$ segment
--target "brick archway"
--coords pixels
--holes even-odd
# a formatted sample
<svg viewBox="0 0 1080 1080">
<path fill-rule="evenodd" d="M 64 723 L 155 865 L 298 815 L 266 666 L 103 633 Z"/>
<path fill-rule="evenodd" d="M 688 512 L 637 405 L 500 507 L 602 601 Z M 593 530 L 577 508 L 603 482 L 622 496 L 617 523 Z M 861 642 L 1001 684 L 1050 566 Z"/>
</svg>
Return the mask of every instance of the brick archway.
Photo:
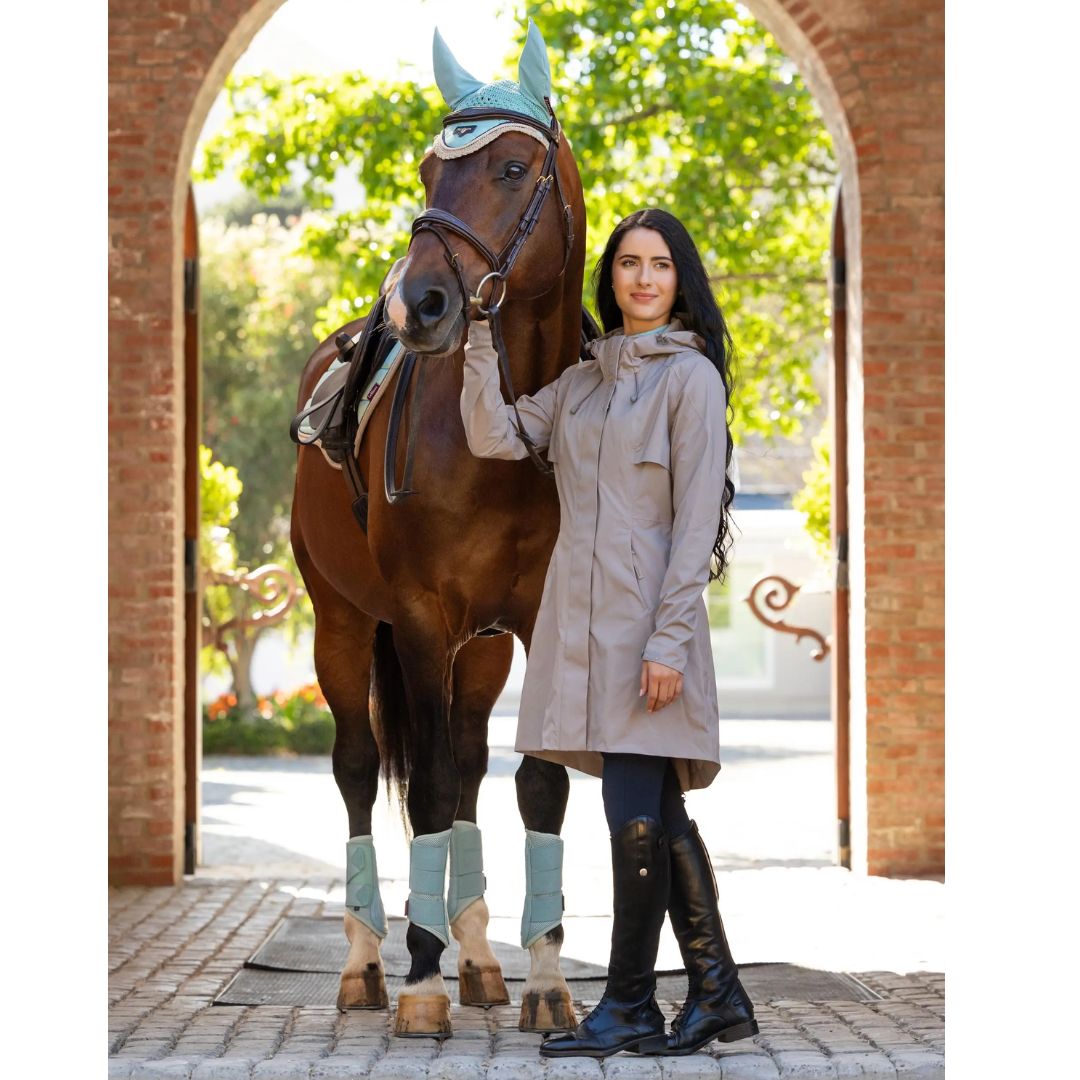
<svg viewBox="0 0 1080 1080">
<path fill-rule="evenodd" d="M 865 0 L 746 0 L 796 64 L 818 101 L 833 138 L 842 174 L 848 253 L 848 402 L 852 866 L 889 876 L 938 872 L 944 867 L 944 15 L 940 0 L 903 0 L 884 6 Z M 230 68 L 283 0 L 176 0 L 158 6 L 120 0 L 110 10 L 109 615 L 109 858 L 112 883 L 172 884 L 182 874 L 184 765 L 182 738 L 184 589 L 183 572 L 183 229 L 187 186 L 197 135 Z"/>
</svg>

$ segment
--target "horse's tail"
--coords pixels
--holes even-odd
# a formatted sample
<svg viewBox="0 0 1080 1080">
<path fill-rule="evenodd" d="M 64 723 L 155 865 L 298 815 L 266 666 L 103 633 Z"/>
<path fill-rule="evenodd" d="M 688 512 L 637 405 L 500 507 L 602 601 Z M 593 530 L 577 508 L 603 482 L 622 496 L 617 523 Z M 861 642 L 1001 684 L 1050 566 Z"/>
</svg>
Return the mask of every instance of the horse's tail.
<svg viewBox="0 0 1080 1080">
<path fill-rule="evenodd" d="M 413 750 L 416 745 L 401 666 L 394 645 L 391 624 L 381 620 L 375 630 L 371 682 L 370 718 L 372 730 L 379 747 L 382 771 L 386 779 L 388 799 L 392 784 L 396 789 L 400 813 L 407 835 L 411 832 L 407 813 L 408 779 L 412 768 Z"/>
</svg>

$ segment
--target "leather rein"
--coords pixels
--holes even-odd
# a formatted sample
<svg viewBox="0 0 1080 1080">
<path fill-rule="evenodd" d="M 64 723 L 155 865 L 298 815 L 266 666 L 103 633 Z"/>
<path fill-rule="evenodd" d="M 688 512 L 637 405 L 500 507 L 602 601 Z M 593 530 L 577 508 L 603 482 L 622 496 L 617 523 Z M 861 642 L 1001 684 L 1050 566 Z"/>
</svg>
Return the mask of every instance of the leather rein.
<svg viewBox="0 0 1080 1080">
<path fill-rule="evenodd" d="M 560 275 L 565 272 L 574 243 L 573 211 L 564 196 L 555 161 L 561 142 L 561 128 L 548 100 L 544 98 L 551 121 L 547 124 L 528 116 L 507 110 L 480 107 L 460 110 L 444 117 L 443 126 L 458 122 L 499 119 L 528 124 L 542 133 L 548 141 L 547 151 L 531 196 L 512 234 L 497 255 L 467 223 L 446 210 L 434 207 L 425 210 L 413 220 L 412 237 L 425 230 L 434 233 L 445 249 L 444 255 L 455 274 L 461 294 L 464 314 L 473 303 L 490 322 L 492 340 L 515 414 L 517 431 L 538 471 L 552 477 L 553 468 L 541 458 L 518 413 L 501 324 L 501 307 L 506 295 L 507 282 L 522 248 L 538 222 L 549 193 L 554 183 L 562 210 L 565 240 L 564 257 Z M 472 291 L 467 289 L 462 272 L 459 254 L 453 250 L 446 233 L 455 234 L 469 243 L 491 268 Z M 481 291 L 490 280 L 489 305 L 484 307 Z M 501 284 L 498 299 L 493 299 Z"/>
</svg>

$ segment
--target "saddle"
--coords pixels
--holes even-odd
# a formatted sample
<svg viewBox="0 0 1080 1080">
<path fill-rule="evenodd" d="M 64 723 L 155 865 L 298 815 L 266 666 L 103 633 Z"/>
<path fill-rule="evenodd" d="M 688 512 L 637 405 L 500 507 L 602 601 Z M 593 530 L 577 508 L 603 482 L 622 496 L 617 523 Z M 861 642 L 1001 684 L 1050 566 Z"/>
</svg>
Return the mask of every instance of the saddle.
<svg viewBox="0 0 1080 1080">
<path fill-rule="evenodd" d="M 367 534 L 368 495 L 356 460 L 368 417 L 392 374 L 398 372 L 388 427 L 384 461 L 384 478 L 387 501 L 391 503 L 416 492 L 410 487 L 416 434 L 419 424 L 424 365 L 419 365 L 410 411 L 410 422 L 402 487 L 396 487 L 394 472 L 397 445 L 406 397 L 417 365 L 415 353 L 404 349 L 385 320 L 386 293 L 382 292 L 373 306 L 360 333 L 354 337 L 343 331 L 334 338 L 339 353 L 314 388 L 311 397 L 290 424 L 290 439 L 300 446 L 318 445 L 328 463 L 342 472 L 353 497 L 352 511 L 362 531 Z M 601 333 L 591 314 L 582 306 L 580 359 L 588 358 L 584 347 Z"/>
</svg>

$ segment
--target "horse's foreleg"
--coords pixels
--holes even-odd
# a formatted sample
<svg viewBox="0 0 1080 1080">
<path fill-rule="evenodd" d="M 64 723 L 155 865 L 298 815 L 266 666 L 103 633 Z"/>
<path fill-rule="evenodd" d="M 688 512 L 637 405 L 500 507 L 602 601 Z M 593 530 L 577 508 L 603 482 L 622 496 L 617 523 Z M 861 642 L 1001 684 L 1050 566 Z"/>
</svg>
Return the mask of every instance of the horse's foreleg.
<svg viewBox="0 0 1080 1080">
<path fill-rule="evenodd" d="M 454 755 L 461 778 L 461 793 L 450 842 L 450 876 L 447 906 L 451 932 L 460 945 L 458 963 L 460 1004 L 488 1007 L 510 1002 L 500 966 L 487 938 L 489 914 L 484 895 L 486 883 L 483 867 L 481 832 L 477 824 L 477 803 L 480 784 L 487 770 L 488 752 L 487 732 L 489 714 L 506 680 L 513 657 L 513 639 L 509 634 L 496 637 L 475 637 L 456 653 L 453 672 L 453 696 L 450 721 Z"/>
<path fill-rule="evenodd" d="M 388 1000 L 379 944 L 388 931 L 380 895 L 371 820 L 378 779 L 379 752 L 371 731 L 368 707 L 373 639 L 377 622 L 334 592 L 301 553 L 297 556 L 316 612 L 315 663 L 320 685 L 336 722 L 333 755 L 334 776 L 347 810 L 350 837 L 346 846 L 346 910 L 343 923 L 350 950 L 342 971 L 337 1002 L 338 1009 L 388 1007 Z"/>
<path fill-rule="evenodd" d="M 562 922 L 562 874 L 563 850 L 560 835 L 569 793 L 569 779 L 563 766 L 525 755 L 515 777 L 519 809 L 526 829 L 526 893 L 521 932 L 522 945 L 530 952 L 530 973 L 523 989 L 519 1028 L 524 1031 L 570 1031 L 577 1023 L 570 991 L 558 964 L 564 936 Z"/>
</svg>

